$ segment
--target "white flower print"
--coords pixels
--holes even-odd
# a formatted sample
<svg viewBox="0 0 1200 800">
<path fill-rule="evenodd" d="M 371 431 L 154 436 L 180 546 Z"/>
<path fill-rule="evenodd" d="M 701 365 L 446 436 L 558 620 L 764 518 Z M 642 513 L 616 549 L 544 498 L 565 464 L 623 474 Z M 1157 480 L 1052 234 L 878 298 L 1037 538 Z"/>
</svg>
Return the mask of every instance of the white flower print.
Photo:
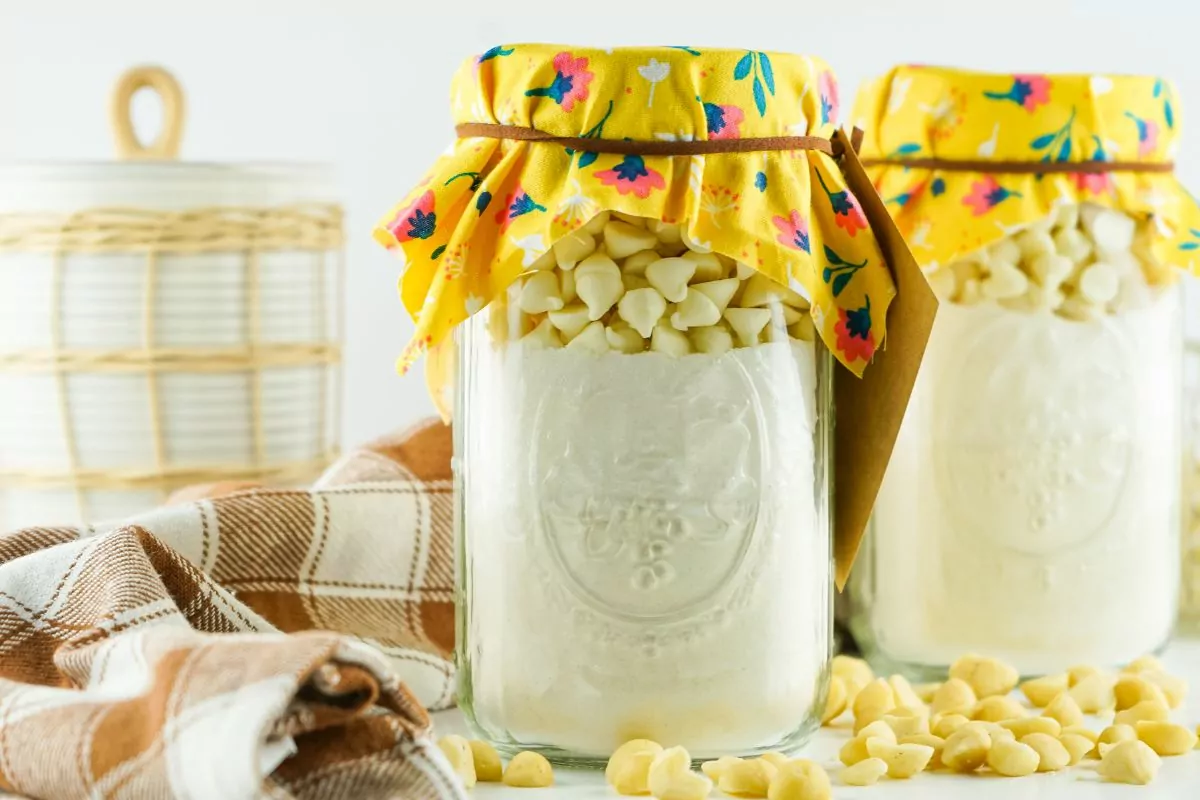
<svg viewBox="0 0 1200 800">
<path fill-rule="evenodd" d="M 548 248 L 540 234 L 531 234 L 519 240 L 510 236 L 511 243 L 523 252 L 522 266 L 529 267 L 541 256 L 545 253 Z"/>
<path fill-rule="evenodd" d="M 908 91 L 912 83 L 912 78 L 903 78 L 897 77 L 892 84 L 887 103 L 887 112 L 894 115 L 902 107 Z"/>
<path fill-rule="evenodd" d="M 557 215 L 567 224 L 573 227 L 583 224 L 594 216 L 598 208 L 597 204 L 583 193 L 578 179 L 572 179 L 573 194 L 563 200 L 557 211 Z"/>
<path fill-rule="evenodd" d="M 990 137 L 979 145 L 977 149 L 977 153 L 980 157 L 987 158 L 994 156 L 996 149 L 1001 125 L 997 122 L 994 126 Z"/>
<path fill-rule="evenodd" d="M 667 77 L 670 71 L 670 64 L 663 62 L 659 62 L 656 58 L 651 58 L 647 64 L 637 67 L 638 74 L 650 83 L 650 90 L 647 105 L 647 109 L 653 105 L 654 92 L 656 85 Z"/>
</svg>

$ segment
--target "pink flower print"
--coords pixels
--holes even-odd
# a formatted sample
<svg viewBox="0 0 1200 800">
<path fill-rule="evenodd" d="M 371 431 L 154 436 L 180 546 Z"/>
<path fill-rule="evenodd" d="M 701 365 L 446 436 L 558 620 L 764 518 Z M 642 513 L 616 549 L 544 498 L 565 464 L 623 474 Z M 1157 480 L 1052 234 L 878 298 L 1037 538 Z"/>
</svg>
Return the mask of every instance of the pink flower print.
<svg viewBox="0 0 1200 800">
<path fill-rule="evenodd" d="M 638 155 L 625 155 L 620 162 L 610 169 L 596 172 L 595 176 L 605 185 L 616 187 L 619 193 L 623 195 L 632 192 L 638 197 L 644 199 L 648 197 L 652 190 L 665 188 L 665 180 L 660 173 L 646 166 L 643 157 Z"/>
<path fill-rule="evenodd" d="M 1151 120 L 1145 120 L 1145 133 L 1139 140 L 1139 156 L 1146 157 L 1152 154 L 1156 147 L 1159 128 L 1157 123 Z"/>
<path fill-rule="evenodd" d="M 855 195 L 847 189 L 834 192 L 827 187 L 820 172 L 817 171 L 818 181 L 828 197 L 831 207 L 835 214 L 835 221 L 837 225 L 845 230 L 852 238 L 860 230 L 868 229 L 868 223 L 860 204 Z"/>
<path fill-rule="evenodd" d="M 414 239 L 429 239 L 436 230 L 436 216 L 434 212 L 435 194 L 432 190 L 426 192 L 411 204 L 398 211 L 393 218 L 386 226 L 398 242 L 410 241 Z"/>
<path fill-rule="evenodd" d="M 870 298 L 867 296 L 864 307 L 854 310 L 838 309 L 838 319 L 834 328 L 838 350 L 842 352 L 848 362 L 852 362 L 857 360 L 870 361 L 876 349 L 876 343 L 871 325 L 870 308 Z"/>
<path fill-rule="evenodd" d="M 780 233 L 777 239 L 780 243 L 791 248 L 811 253 L 808 222 L 800 214 L 797 210 L 791 210 L 789 219 L 779 216 L 774 217 L 772 222 L 779 229 Z"/>
<path fill-rule="evenodd" d="M 1008 197 L 1020 195 L 1001 186 L 994 177 L 986 176 L 972 184 L 970 193 L 963 199 L 963 204 L 971 208 L 974 216 L 982 216 Z"/>
<path fill-rule="evenodd" d="M 1023 107 L 1026 111 L 1031 112 L 1036 110 L 1038 106 L 1049 103 L 1052 81 L 1044 75 L 1012 75 L 1013 85 L 1006 92 L 983 92 L 984 96 L 990 99 L 1011 101 Z"/>
<path fill-rule="evenodd" d="M 825 70 L 818 77 L 818 88 L 821 106 L 821 118 L 822 124 L 836 124 L 839 110 L 839 101 L 838 84 L 832 72 Z"/>
<path fill-rule="evenodd" d="M 588 86 L 594 77 L 593 73 L 587 70 L 588 58 L 574 58 L 570 52 L 564 51 L 556 55 L 553 62 L 556 71 L 556 75 L 550 86 L 527 90 L 524 95 L 532 97 L 549 97 L 561 106 L 564 111 L 570 112 L 577 101 L 585 100 L 588 96 Z"/>
<path fill-rule="evenodd" d="M 709 140 L 738 138 L 740 134 L 739 125 L 744 119 L 744 113 L 739 107 L 732 105 L 720 105 L 709 103 L 702 103 L 706 119 Z"/>
<path fill-rule="evenodd" d="M 1140 157 L 1149 157 L 1156 149 L 1159 130 L 1157 123 L 1152 120 L 1143 119 L 1127 111 L 1124 115 L 1133 120 L 1137 128 L 1138 140 L 1138 153 Z"/>
<path fill-rule="evenodd" d="M 514 218 L 536 211 L 547 211 L 546 207 L 536 202 L 518 185 L 514 191 L 506 196 L 504 204 L 494 217 L 503 230 Z"/>
<path fill-rule="evenodd" d="M 1096 196 L 1112 191 L 1114 185 L 1111 173 L 1076 173 L 1072 176 L 1078 191 L 1085 191 Z"/>
</svg>

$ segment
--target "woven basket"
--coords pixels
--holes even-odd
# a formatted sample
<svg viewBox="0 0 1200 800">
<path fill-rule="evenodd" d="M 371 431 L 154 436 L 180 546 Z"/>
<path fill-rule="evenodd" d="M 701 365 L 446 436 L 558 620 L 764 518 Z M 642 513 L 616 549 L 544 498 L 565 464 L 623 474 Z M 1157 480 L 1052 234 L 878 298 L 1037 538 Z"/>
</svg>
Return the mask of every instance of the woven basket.
<svg viewBox="0 0 1200 800">
<path fill-rule="evenodd" d="M 120 78 L 113 99 L 113 126 L 122 162 L 0 166 L 0 531 L 23 525 L 90 522 L 124 516 L 160 503 L 170 492 L 186 484 L 230 480 L 287 484 L 311 478 L 336 455 L 339 423 L 342 210 L 332 202 L 326 171 L 314 166 L 185 164 L 175 161 L 183 120 L 183 96 L 177 83 L 163 70 L 139 67 Z M 143 86 L 158 91 L 165 112 L 160 138 L 146 147 L 135 140 L 129 117 L 130 98 Z"/>
</svg>

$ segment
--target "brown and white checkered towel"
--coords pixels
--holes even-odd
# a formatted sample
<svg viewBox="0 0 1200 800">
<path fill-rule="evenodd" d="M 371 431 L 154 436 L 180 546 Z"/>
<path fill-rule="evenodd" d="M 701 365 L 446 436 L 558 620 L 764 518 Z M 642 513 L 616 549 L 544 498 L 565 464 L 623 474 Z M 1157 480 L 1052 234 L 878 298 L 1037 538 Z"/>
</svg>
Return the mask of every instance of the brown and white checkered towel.
<svg viewBox="0 0 1200 800">
<path fill-rule="evenodd" d="M 451 703 L 453 632 L 450 449 L 448 428 L 432 422 L 403 437 L 345 457 L 308 491 L 256 490 L 168 505 L 122 524 L 81 529 L 29 529 L 0 537 L 0 790 L 27 797 L 228 800 L 244 798 L 463 798 L 463 791 L 429 737 L 426 707 L 441 708 Z"/>
</svg>

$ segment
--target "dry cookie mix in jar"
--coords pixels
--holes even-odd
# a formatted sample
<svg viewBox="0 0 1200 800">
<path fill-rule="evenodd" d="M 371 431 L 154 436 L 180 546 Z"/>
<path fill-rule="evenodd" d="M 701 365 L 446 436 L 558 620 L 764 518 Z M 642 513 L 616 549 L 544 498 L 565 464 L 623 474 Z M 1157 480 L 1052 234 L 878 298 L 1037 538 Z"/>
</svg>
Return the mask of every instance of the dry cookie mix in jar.
<svg viewBox="0 0 1200 800">
<path fill-rule="evenodd" d="M 834 121 L 838 99 L 833 74 L 817 59 L 749 51 L 714 51 L 685 47 L 606 50 L 542 45 L 505 45 L 469 60 L 454 78 L 452 97 L 458 141 L 376 232 L 383 245 L 404 251 L 401 295 L 417 326 L 401 367 L 425 353 L 434 395 L 453 408 L 457 480 L 459 701 L 476 730 L 503 750 L 536 749 L 560 759 L 603 762 L 619 744 L 638 737 L 681 744 L 696 756 L 758 752 L 799 743 L 820 721 L 830 649 L 834 547 L 848 554 L 837 563 L 843 574 L 860 534 L 834 539 L 832 397 L 846 395 L 846 430 L 897 430 L 935 302 Z M 900 251 L 929 305 L 905 316 L 884 252 Z M 867 511 L 879 482 L 847 480 L 837 506 L 857 493 Z M 882 392 L 877 414 L 853 424 L 871 386 Z M 855 458 L 865 475 L 885 465 Z M 865 209 L 847 181 L 870 195 Z"/>
<path fill-rule="evenodd" d="M 1171 173 L 1180 127 L 1172 84 L 1150 77 L 1087 75 L 998 75 L 902 66 L 863 91 L 855 118 L 870 131 L 860 155 L 943 304 L 873 517 L 864 559 L 853 582 L 855 636 L 876 662 L 911 671 L 940 670 L 966 650 L 1002 657 L 1026 674 L 1060 670 L 1075 663 L 1119 664 L 1165 645 L 1175 620 L 1179 570 L 1182 334 L 1179 281 L 1181 270 L 1197 268 L 1200 211 Z"/>
</svg>

